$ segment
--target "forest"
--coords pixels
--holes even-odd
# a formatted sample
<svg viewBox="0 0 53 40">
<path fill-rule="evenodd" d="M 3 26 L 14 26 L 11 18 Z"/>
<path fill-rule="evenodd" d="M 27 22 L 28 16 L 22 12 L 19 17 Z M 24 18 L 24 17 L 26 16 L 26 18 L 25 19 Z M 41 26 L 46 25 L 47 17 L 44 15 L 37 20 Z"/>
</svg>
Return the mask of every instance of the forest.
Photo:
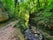
<svg viewBox="0 0 53 40">
<path fill-rule="evenodd" d="M 14 35 L 17 35 L 15 36 L 15 39 L 13 38 L 13 39 L 10 39 L 10 38 L 8 39 L 3 38 L 3 40 L 5 39 L 5 40 L 53 40 L 53 0 L 0 0 L 0 28 L 1 30 L 0 31 L 4 30 L 4 32 L 3 33 L 7 30 L 8 32 L 10 32 L 10 30 L 13 32 L 12 30 L 16 30 L 16 31 L 14 31 Z M 6 32 L 6 34 L 11 35 Z M 8 30 L 8 28 L 11 28 Z M 0 35 L 3 34 L 0 32 L 1 34 Z M 0 38 L 0 40 L 2 40 L 1 38 Z M 16 24 L 15 24 L 16 21 Z M 11 24 L 11 23 L 13 23 Z M 4 35 L 5 36 L 5 34 Z M 0 36 L 0 37 L 2 37 Z M 18 37 L 18 36 L 20 36 Z M 11 27 L 12 27 L 12 28 Z M 12 33 L 11 33 L 12 34 Z M 22 39 L 23 38 L 23 39 Z"/>
</svg>

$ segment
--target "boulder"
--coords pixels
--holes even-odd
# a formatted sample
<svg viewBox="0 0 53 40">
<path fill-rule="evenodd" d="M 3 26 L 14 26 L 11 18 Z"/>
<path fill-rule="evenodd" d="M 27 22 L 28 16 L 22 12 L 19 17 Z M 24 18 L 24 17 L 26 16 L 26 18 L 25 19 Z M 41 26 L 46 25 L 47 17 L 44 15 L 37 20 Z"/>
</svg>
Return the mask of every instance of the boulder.
<svg viewBox="0 0 53 40">
<path fill-rule="evenodd" d="M 7 14 L 0 14 L 0 22 L 7 20 L 9 18 Z"/>
<path fill-rule="evenodd" d="M 8 12 L 2 12 L 1 8 L 0 10 L 0 22 L 1 22 L 5 21 L 9 19 L 9 17 L 7 13 Z"/>
</svg>

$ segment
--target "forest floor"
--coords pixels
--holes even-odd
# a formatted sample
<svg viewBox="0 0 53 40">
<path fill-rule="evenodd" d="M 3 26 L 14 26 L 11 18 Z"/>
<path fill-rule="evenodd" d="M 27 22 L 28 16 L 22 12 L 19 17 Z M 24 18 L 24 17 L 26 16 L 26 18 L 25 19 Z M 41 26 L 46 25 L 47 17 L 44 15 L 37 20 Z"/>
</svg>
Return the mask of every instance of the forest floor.
<svg viewBox="0 0 53 40">
<path fill-rule="evenodd" d="M 11 21 L 3 27 L 0 28 L 0 40 L 25 40 L 24 35 L 22 34 L 20 29 L 18 28 L 13 27 L 17 24 L 15 23 L 19 23 L 18 22 L 16 19 L 15 21 Z M 43 30 L 39 30 L 37 31 L 43 33 L 43 35 L 48 35 L 46 36 L 53 37 L 51 36 L 45 32 L 41 31 Z M 36 31 L 35 32 L 36 28 L 32 26 L 32 29 L 35 33 Z"/>
<path fill-rule="evenodd" d="M 0 28 L 0 40 L 17 40 L 18 39 L 19 40 L 19 38 L 16 38 L 17 35 L 15 34 L 16 33 L 16 28 L 14 28 L 15 24 L 17 23 L 17 21 L 11 22 L 4 27 Z M 19 33 L 19 32 L 18 33 Z M 15 35 L 16 35 L 16 36 Z"/>
<path fill-rule="evenodd" d="M 27 40 L 23 37 L 25 36 L 22 34 L 20 29 L 19 28 L 15 28 L 15 26 L 18 21 L 12 21 L 14 22 L 10 22 L 4 26 L 5 27 L 0 28 L 0 40 Z"/>
</svg>

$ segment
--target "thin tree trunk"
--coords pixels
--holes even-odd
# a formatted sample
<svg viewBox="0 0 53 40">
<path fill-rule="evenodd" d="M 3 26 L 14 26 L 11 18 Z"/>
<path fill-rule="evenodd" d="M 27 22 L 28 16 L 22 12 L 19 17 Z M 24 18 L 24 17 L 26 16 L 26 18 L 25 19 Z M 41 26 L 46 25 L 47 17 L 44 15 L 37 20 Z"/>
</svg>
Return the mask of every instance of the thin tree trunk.
<svg viewBox="0 0 53 40">
<path fill-rule="evenodd" d="M 48 4 L 48 0 L 45 0 L 45 8 Z"/>
<path fill-rule="evenodd" d="M 40 7 L 40 1 L 38 0 L 38 7 Z"/>
</svg>

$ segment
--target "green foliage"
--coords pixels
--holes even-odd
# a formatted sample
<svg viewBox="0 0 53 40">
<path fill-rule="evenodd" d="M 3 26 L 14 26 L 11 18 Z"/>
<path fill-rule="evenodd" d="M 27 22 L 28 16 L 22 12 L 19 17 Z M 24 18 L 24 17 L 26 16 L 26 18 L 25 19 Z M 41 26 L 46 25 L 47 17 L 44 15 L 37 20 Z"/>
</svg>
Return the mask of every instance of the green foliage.
<svg viewBox="0 0 53 40">
<path fill-rule="evenodd" d="M 6 0 L 2 0 L 4 8 L 6 8 L 12 12 L 13 14 L 14 10 L 14 0 L 8 0 L 10 1 Z"/>
<path fill-rule="evenodd" d="M 52 30 L 53 26 L 52 23 L 53 25 L 53 10 L 52 12 L 53 8 L 53 4 L 52 6 L 53 2 L 52 0 L 47 0 L 45 3 L 45 0 L 39 0 L 40 4 L 40 7 L 36 6 L 37 7 L 33 7 L 31 8 L 36 8 L 36 11 L 32 12 L 35 16 L 34 18 L 31 18 L 32 22 L 36 24 L 38 27 L 39 28 L 41 28 L 42 25 L 42 29 L 46 30 L 50 32 L 52 31 L 53 29 Z M 40 9 L 45 9 L 43 10 Z M 39 10 L 40 10 L 40 11 L 39 12 Z M 37 12 L 37 13 L 36 14 L 36 12 Z M 51 34 L 52 33 L 50 33 L 50 34 Z"/>
<path fill-rule="evenodd" d="M 7 8 L 11 12 L 11 14 L 13 14 L 17 19 L 20 19 L 20 21 L 19 24 L 22 30 L 26 28 L 28 28 L 28 23 L 30 20 L 29 20 L 29 14 L 33 14 L 34 12 L 38 12 L 34 14 L 36 16 L 33 18 L 33 22 L 35 22 L 36 24 L 44 24 L 45 25 L 46 24 L 46 25 L 49 25 L 50 24 L 51 25 L 53 23 L 53 12 L 49 12 L 51 9 L 53 9 L 53 0 L 20 0 L 20 2 L 17 2 L 17 3 L 15 2 L 15 0 L 2 0 L 3 4 L 4 7 Z M 41 9 L 44 9 L 44 10 L 41 10 Z M 16 3 L 16 5 L 15 4 Z M 18 1 L 18 0 L 17 0 Z M 16 6 L 16 7 L 15 6 Z M 39 11 L 40 10 L 40 11 Z"/>
</svg>

